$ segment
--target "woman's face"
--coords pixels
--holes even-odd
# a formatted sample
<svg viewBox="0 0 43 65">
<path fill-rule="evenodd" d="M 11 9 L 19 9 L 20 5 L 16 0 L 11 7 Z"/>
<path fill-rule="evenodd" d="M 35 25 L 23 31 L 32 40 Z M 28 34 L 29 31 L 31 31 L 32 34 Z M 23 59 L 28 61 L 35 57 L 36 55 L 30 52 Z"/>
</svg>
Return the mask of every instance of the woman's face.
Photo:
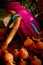
<svg viewBox="0 0 43 65">
<path fill-rule="evenodd" d="M 10 10 L 9 15 L 10 16 L 14 15 L 15 13 L 16 15 L 16 11 L 14 10 Z"/>
</svg>

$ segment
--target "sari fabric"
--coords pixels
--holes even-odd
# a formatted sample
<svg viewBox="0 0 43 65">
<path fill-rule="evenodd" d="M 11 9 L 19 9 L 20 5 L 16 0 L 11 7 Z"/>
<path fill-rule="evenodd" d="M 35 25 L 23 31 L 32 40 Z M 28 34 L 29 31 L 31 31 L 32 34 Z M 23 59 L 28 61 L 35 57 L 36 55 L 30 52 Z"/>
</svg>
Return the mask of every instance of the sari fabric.
<svg viewBox="0 0 43 65">
<path fill-rule="evenodd" d="M 40 27 L 39 23 L 30 11 L 27 10 L 17 2 L 12 2 L 8 3 L 8 5 L 6 7 L 6 11 L 9 12 L 11 10 L 16 10 L 17 14 L 20 15 L 21 19 L 22 18 L 19 29 L 18 30 L 19 33 L 18 33 L 21 37 L 21 32 L 19 31 L 22 31 L 22 34 L 27 37 L 28 36 L 32 36 L 36 38 L 38 38 L 38 36 L 40 33 Z"/>
</svg>

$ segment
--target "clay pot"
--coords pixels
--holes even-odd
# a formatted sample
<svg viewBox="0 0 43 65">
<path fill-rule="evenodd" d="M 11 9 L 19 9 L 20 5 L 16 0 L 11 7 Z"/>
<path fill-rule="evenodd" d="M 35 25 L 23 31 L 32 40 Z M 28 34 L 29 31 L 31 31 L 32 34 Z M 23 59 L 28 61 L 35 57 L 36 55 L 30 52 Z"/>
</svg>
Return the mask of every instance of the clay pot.
<svg viewBox="0 0 43 65">
<path fill-rule="evenodd" d="M 13 60 L 13 55 L 7 51 L 5 51 L 5 52 L 2 57 L 2 58 L 4 62 L 9 62 L 7 63 L 11 62 L 12 64 Z"/>
<path fill-rule="evenodd" d="M 32 40 L 29 38 L 27 38 L 24 42 L 24 46 L 27 47 L 28 47 L 35 42 L 32 41 L 34 40 Z"/>
<path fill-rule="evenodd" d="M 42 63 L 40 59 L 35 56 L 34 56 L 32 60 L 31 61 L 30 65 L 42 65 Z"/>
<path fill-rule="evenodd" d="M 16 61 L 19 57 L 19 51 L 16 49 L 15 48 L 13 55 L 13 56 Z"/>
<path fill-rule="evenodd" d="M 36 49 L 41 50 L 39 49 L 43 50 L 43 42 L 39 41 L 37 42 L 36 43 Z"/>
<path fill-rule="evenodd" d="M 19 65 L 27 65 L 27 62 L 22 59 L 21 60 L 19 63 Z"/>
<path fill-rule="evenodd" d="M 19 54 L 20 58 L 24 59 L 28 59 L 29 58 L 29 54 L 26 48 L 21 48 L 21 49 Z"/>
<path fill-rule="evenodd" d="M 2 52 L 0 48 L 0 57 L 2 54 Z"/>
</svg>

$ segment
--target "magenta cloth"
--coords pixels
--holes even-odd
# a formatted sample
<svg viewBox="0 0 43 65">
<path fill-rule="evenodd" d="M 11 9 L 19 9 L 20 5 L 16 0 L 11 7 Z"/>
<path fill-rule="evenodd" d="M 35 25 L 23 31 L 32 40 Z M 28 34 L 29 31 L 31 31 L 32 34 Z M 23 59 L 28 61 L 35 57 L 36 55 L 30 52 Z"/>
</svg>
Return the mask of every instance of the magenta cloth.
<svg viewBox="0 0 43 65">
<path fill-rule="evenodd" d="M 9 12 L 11 10 L 16 10 L 17 14 L 19 14 L 21 17 L 22 18 L 21 23 L 19 29 L 19 34 L 21 29 L 21 31 L 22 31 L 24 36 L 32 36 L 36 38 L 38 37 L 38 35 L 30 23 L 33 23 L 35 25 L 39 32 L 40 32 L 40 27 L 38 22 L 30 11 L 27 10 L 17 2 L 12 2 L 8 3 L 6 7 L 6 11 Z"/>
</svg>

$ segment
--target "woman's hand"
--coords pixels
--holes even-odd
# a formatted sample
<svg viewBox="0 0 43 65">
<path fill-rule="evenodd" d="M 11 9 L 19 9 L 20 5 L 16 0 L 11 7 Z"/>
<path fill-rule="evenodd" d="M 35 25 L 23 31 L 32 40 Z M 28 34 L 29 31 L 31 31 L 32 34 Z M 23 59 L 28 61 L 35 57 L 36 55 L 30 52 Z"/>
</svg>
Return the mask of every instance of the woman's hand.
<svg viewBox="0 0 43 65">
<path fill-rule="evenodd" d="M 4 44 L 1 49 L 3 53 L 4 52 L 7 50 L 8 45 L 6 44 Z"/>
</svg>

